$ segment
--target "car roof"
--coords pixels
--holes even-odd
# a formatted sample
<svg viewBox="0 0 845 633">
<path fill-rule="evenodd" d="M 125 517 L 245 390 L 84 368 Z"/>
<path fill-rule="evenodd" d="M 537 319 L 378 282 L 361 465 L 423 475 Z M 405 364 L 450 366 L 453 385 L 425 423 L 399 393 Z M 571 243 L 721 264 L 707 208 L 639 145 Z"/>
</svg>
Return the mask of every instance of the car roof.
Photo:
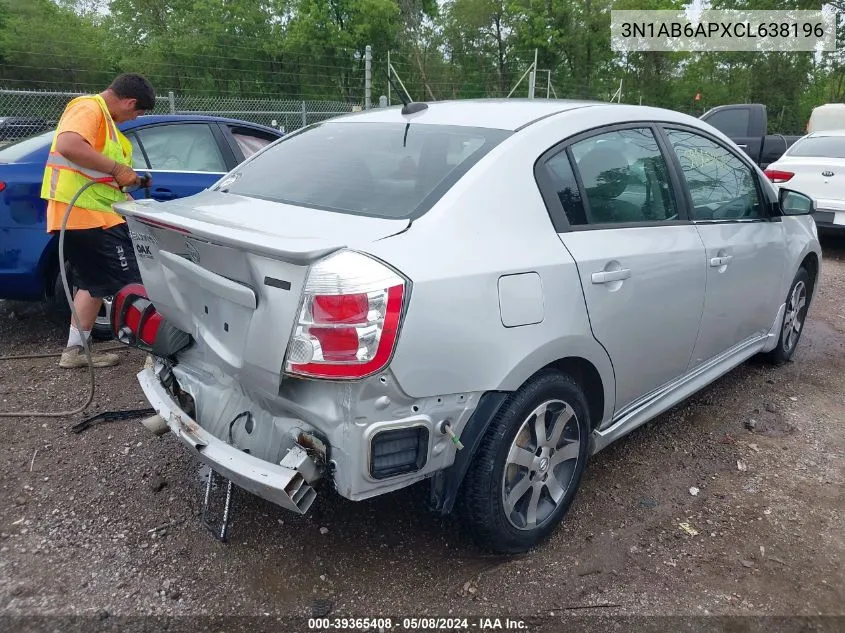
<svg viewBox="0 0 845 633">
<path fill-rule="evenodd" d="M 236 125 L 244 125 L 265 130 L 280 135 L 280 131 L 271 127 L 264 125 L 242 120 L 216 116 L 202 115 L 180 115 L 176 114 L 160 115 L 153 114 L 140 116 L 132 121 L 119 124 L 118 127 L 123 131 L 146 125 L 154 124 L 173 123 L 196 122 L 213 122 L 228 123 Z"/>
<path fill-rule="evenodd" d="M 500 129 L 515 131 L 537 120 L 566 111 L 589 106 L 610 105 L 606 102 L 582 100 L 556 99 L 506 99 L 470 99 L 430 102 L 423 111 L 409 115 L 401 115 L 402 106 L 380 108 L 334 117 L 334 121 L 375 122 L 403 122 L 410 121 L 421 124 L 468 126 Z"/>
<path fill-rule="evenodd" d="M 832 137 L 840 137 L 845 136 L 845 129 L 832 129 L 828 130 L 822 130 L 808 134 L 805 138 Z"/>
</svg>

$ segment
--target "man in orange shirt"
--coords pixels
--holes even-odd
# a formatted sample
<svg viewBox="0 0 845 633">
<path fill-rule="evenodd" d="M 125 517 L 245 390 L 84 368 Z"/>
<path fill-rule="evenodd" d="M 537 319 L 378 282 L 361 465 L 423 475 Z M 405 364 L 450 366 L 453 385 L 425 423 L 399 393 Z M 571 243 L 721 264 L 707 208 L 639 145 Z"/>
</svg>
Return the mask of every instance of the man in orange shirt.
<svg viewBox="0 0 845 633">
<path fill-rule="evenodd" d="M 105 297 L 113 295 L 126 284 L 141 281 L 125 220 L 110 208 L 114 201 L 129 198 L 119 188 L 142 184 L 141 180 L 131 167 L 132 144 L 117 129 L 115 124 L 132 120 L 155 106 L 155 93 L 150 83 L 142 75 L 126 74 L 117 77 L 107 89 L 97 95 L 78 98 L 69 103 L 60 120 L 45 172 L 41 196 L 47 199 L 47 231 L 60 231 L 70 199 L 82 184 L 96 180 L 78 199 L 67 220 L 64 246 L 65 256 L 72 266 L 74 284 L 78 289 L 73 302 L 80 323 L 71 320 L 68 342 L 60 361 L 61 368 L 88 367 L 83 347 L 87 345 L 90 334 Z M 91 352 L 94 367 L 114 366 L 120 361 L 117 354 Z"/>
</svg>

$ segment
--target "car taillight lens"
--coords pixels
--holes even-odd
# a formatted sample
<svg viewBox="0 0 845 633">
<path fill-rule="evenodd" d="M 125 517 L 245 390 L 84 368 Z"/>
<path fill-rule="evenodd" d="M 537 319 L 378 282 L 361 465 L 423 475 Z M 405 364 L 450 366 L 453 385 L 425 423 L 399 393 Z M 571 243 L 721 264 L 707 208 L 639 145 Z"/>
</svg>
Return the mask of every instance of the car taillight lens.
<svg viewBox="0 0 845 633">
<path fill-rule="evenodd" d="M 285 368 L 288 373 L 308 377 L 338 379 L 353 379 L 365 377 L 383 369 L 391 358 L 396 344 L 406 294 L 407 282 L 399 274 L 375 259 L 353 251 L 343 251 L 316 264 L 310 271 L 305 285 L 303 303 L 287 353 Z"/>
<path fill-rule="evenodd" d="M 791 179 L 795 174 L 791 172 L 773 169 L 764 170 L 765 175 L 769 178 L 771 182 L 775 183 L 779 183 L 786 182 Z"/>
<path fill-rule="evenodd" d="M 167 323 L 151 302 L 142 284 L 130 284 L 121 289 L 115 296 L 112 304 L 111 323 L 114 335 L 120 342 L 140 348 L 160 356 L 169 356 L 186 347 L 191 340 L 189 335 Z"/>
<path fill-rule="evenodd" d="M 143 286 L 139 284 L 131 284 L 121 289 L 115 296 L 113 303 L 111 316 L 113 333 L 121 342 L 133 345 L 139 343 L 151 347 L 155 342 L 162 319 L 160 314 L 156 311 Z"/>
<path fill-rule="evenodd" d="M 6 187 L 6 183 L 2 181 L 0 181 L 0 192 L 4 191 Z"/>
</svg>

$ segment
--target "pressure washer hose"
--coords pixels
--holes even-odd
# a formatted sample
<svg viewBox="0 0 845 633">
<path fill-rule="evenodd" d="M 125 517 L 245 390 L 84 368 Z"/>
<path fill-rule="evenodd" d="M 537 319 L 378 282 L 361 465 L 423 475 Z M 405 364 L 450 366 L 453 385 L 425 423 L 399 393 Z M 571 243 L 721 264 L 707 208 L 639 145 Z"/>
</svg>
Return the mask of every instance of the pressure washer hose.
<svg viewBox="0 0 845 633">
<path fill-rule="evenodd" d="M 47 412 L 35 411 L 0 412 L 0 417 L 23 418 L 31 417 L 48 418 L 57 418 L 73 416 L 82 412 L 92 403 L 95 393 L 95 379 L 89 340 L 85 340 L 83 347 L 86 356 L 89 375 L 89 391 L 87 399 L 84 404 L 72 410 Z M 73 321 L 79 326 L 80 322 L 74 304 L 66 274 L 64 252 L 64 241 L 66 228 L 70 213 L 79 198 L 87 189 L 95 184 L 102 184 L 103 180 L 92 180 L 81 187 L 69 202 L 62 221 L 59 239 L 59 258 L 60 272 L 65 295 L 72 313 Z M 60 354 L 31 355 L 3 357 L 0 360 L 10 360 L 28 357 L 46 357 Z"/>
</svg>

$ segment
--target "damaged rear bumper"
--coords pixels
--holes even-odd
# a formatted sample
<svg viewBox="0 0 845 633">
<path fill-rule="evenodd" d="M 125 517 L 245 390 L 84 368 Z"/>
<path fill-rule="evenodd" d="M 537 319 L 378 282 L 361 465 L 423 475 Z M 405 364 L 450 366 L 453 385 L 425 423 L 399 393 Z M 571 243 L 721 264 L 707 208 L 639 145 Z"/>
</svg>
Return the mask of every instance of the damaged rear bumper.
<svg viewBox="0 0 845 633">
<path fill-rule="evenodd" d="M 152 369 L 146 368 L 137 375 L 141 388 L 152 406 L 167 424 L 171 432 L 201 461 L 243 489 L 298 514 L 306 513 L 317 496 L 312 486 L 320 477 L 319 467 L 301 447 L 292 447 L 278 465 L 255 457 L 230 445 L 204 430 L 201 426 L 180 408 L 162 384 Z"/>
</svg>

